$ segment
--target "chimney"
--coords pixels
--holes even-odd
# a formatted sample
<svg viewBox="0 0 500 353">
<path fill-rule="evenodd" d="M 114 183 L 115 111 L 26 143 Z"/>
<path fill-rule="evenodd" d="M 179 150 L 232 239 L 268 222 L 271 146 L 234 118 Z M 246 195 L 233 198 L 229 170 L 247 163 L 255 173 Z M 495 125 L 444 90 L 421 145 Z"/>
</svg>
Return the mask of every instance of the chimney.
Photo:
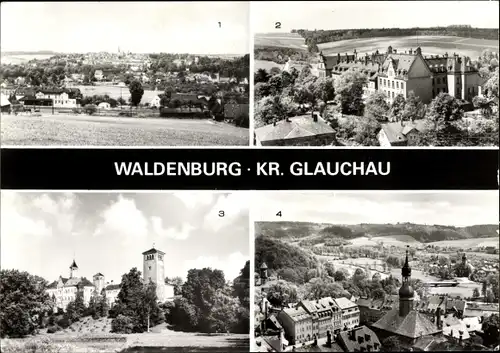
<svg viewBox="0 0 500 353">
<path fill-rule="evenodd" d="M 318 122 L 318 117 L 319 113 L 317 112 L 313 112 L 313 120 L 314 122 Z M 319 303 L 319 300 L 317 300 L 317 303 Z"/>
<path fill-rule="evenodd" d="M 409 50 L 409 54 L 412 55 L 413 53 L 413 51 L 411 47 Z"/>
</svg>

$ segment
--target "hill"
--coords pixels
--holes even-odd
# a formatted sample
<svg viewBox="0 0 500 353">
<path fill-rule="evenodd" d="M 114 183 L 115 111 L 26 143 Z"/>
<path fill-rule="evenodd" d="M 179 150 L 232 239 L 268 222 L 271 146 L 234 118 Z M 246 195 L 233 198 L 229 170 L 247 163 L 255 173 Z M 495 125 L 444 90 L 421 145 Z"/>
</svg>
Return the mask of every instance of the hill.
<svg viewBox="0 0 500 353">
<path fill-rule="evenodd" d="M 317 261 L 313 255 L 294 245 L 287 244 L 277 239 L 275 239 L 261 235 L 256 237 L 255 242 L 255 271 L 259 271 L 260 266 L 264 261 L 270 270 L 293 269 L 297 269 L 301 267 L 308 269 L 316 268 Z"/>
<path fill-rule="evenodd" d="M 291 48 L 301 50 L 307 50 L 307 46 L 305 44 L 304 38 L 297 33 L 257 33 L 254 37 L 254 46 L 275 47 L 280 47 Z"/>
<path fill-rule="evenodd" d="M 303 222 L 256 222 L 255 226 L 257 234 L 261 234 L 286 241 L 300 241 L 316 239 L 320 238 L 323 242 L 329 239 L 343 239 L 352 241 L 353 239 L 366 238 L 372 242 L 380 241 L 389 242 L 408 242 L 411 238 L 418 242 L 427 243 L 442 241 L 493 237 L 498 239 L 498 225 L 494 224 L 488 225 L 477 225 L 465 227 L 460 227 L 440 225 L 426 225 L 409 223 L 387 224 L 372 224 L 340 225 Z M 381 237 L 387 237 L 384 239 L 377 239 Z"/>
</svg>

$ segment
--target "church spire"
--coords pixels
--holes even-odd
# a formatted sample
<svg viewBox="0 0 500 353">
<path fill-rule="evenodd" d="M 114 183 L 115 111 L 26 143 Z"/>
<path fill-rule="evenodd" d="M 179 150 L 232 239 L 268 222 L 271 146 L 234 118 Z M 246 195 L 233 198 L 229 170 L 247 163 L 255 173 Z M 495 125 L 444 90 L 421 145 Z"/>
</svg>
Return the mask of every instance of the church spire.
<svg viewBox="0 0 500 353">
<path fill-rule="evenodd" d="M 402 283 L 401 287 L 399 291 L 399 316 L 405 316 L 409 314 L 409 312 L 413 310 L 414 291 L 411 285 L 411 268 L 409 264 L 409 258 L 408 260 L 409 250 L 409 246 L 407 246 L 406 255 L 404 264 L 402 268 Z"/>
</svg>

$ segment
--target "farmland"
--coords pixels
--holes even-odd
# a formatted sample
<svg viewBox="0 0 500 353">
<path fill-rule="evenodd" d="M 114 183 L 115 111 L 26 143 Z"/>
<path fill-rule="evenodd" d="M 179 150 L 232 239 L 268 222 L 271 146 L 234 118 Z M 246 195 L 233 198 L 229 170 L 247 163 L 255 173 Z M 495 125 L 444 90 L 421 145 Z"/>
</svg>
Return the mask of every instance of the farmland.
<svg viewBox="0 0 500 353">
<path fill-rule="evenodd" d="M 66 114 L 51 115 L 45 114 L 41 116 L 13 115 L 1 115 L 1 134 L 2 146 L 11 145 L 72 146 L 187 146 L 248 145 L 249 141 L 248 129 L 241 128 L 225 123 L 199 119 L 167 119 L 116 117 L 97 117 Z"/>
<path fill-rule="evenodd" d="M 420 45 L 423 55 L 442 55 L 447 52 L 450 54 L 454 52 L 471 57 L 473 59 L 477 58 L 484 49 L 489 49 L 498 52 L 499 45 L 497 41 L 480 39 L 445 36 L 406 36 L 402 37 L 383 37 L 354 39 L 325 43 L 318 44 L 318 48 L 326 55 L 347 52 L 352 53 L 355 49 L 359 54 L 372 53 L 378 50 L 385 53 L 389 45 L 400 52 L 404 52 L 405 50 L 414 49 Z"/>
<path fill-rule="evenodd" d="M 103 95 L 107 95 L 112 98 L 117 99 L 121 97 L 126 101 L 128 101 L 130 94 L 128 87 L 123 87 L 107 85 L 96 85 L 92 86 L 86 85 L 77 85 L 72 87 L 80 90 L 83 96 Z M 163 91 L 144 90 L 144 94 L 141 100 L 142 103 L 148 103 L 159 94 L 163 94 Z"/>
<path fill-rule="evenodd" d="M 436 245 L 441 247 L 460 248 L 464 248 L 487 247 L 492 247 L 499 248 L 499 237 L 487 237 L 489 238 L 470 239 L 450 240 L 434 242 L 430 243 L 430 245 Z"/>
<path fill-rule="evenodd" d="M 256 33 L 254 39 L 254 46 L 279 47 L 283 47 L 296 49 L 307 50 L 307 46 L 306 45 L 303 37 L 296 33 Z"/>
</svg>

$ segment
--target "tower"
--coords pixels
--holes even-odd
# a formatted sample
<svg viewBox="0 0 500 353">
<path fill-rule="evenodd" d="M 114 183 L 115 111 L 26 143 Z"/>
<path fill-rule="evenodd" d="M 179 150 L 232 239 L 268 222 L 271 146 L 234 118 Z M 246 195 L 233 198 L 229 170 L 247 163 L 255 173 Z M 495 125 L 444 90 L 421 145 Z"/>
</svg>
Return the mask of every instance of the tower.
<svg viewBox="0 0 500 353">
<path fill-rule="evenodd" d="M 410 250 L 408 250 L 409 246 L 407 246 L 405 262 L 402 268 L 402 285 L 399 291 L 399 316 L 405 316 L 410 313 L 413 309 L 414 291 L 411 285 L 411 269 L 409 265 L 408 255 Z"/>
<path fill-rule="evenodd" d="M 462 258 L 462 265 L 465 266 L 466 266 L 467 262 L 467 260 L 465 252 L 464 251 Z"/>
<path fill-rule="evenodd" d="M 96 289 L 96 292 L 99 296 L 100 295 L 104 287 L 105 279 L 103 274 L 99 273 L 98 273 L 93 276 L 93 283 Z"/>
<path fill-rule="evenodd" d="M 154 248 L 154 245 L 153 248 L 147 251 L 143 252 L 143 275 L 144 283 L 148 283 L 151 282 L 155 283 L 157 287 L 156 291 L 157 291 L 158 300 L 162 302 L 165 301 L 165 286 L 164 263 L 164 257 L 165 253 L 161 251 Z"/>
<path fill-rule="evenodd" d="M 70 267 L 70 278 L 78 278 L 78 265 L 77 267 L 76 263 L 74 259 Z"/>
<path fill-rule="evenodd" d="M 268 268 L 265 262 L 263 262 L 260 267 L 260 274 L 261 284 L 265 284 L 268 278 L 267 270 Z"/>
</svg>

